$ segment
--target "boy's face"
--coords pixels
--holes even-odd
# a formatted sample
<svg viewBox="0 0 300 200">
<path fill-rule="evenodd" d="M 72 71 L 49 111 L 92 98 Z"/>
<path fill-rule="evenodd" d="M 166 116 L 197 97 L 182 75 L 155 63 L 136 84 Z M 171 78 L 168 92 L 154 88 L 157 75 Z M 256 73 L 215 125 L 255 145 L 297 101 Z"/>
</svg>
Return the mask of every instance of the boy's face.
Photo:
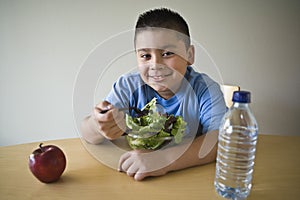
<svg viewBox="0 0 300 200">
<path fill-rule="evenodd" d="M 167 99 L 171 97 L 176 93 L 180 86 L 181 82 L 185 75 L 186 69 L 189 64 L 193 64 L 194 54 L 194 50 L 192 46 L 187 49 L 183 40 L 179 39 L 182 34 L 179 36 L 180 33 L 171 30 L 165 29 L 151 30 L 153 29 L 144 29 L 144 30 L 137 32 L 135 43 L 136 45 L 136 51 L 138 66 L 139 71 L 143 81 L 159 93 L 163 98 Z"/>
</svg>

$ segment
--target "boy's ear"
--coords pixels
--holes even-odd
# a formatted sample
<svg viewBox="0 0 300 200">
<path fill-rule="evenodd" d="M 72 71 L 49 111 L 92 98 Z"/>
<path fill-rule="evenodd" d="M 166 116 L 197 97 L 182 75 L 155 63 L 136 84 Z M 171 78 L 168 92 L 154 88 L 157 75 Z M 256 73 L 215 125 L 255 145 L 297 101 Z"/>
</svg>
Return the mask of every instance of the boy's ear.
<svg viewBox="0 0 300 200">
<path fill-rule="evenodd" d="M 194 62 L 195 49 L 193 45 L 190 45 L 189 49 L 187 51 L 187 57 L 188 65 L 192 65 Z"/>
</svg>

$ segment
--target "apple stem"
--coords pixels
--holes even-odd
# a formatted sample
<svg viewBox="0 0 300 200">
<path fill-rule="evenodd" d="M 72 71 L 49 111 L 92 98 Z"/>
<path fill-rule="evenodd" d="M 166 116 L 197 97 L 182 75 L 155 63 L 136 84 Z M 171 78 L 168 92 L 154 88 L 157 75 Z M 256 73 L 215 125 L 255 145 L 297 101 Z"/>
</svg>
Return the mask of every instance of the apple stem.
<svg viewBox="0 0 300 200">
<path fill-rule="evenodd" d="M 41 151 L 44 152 L 42 147 L 43 143 L 42 144 L 41 142 L 39 146 Z"/>
</svg>

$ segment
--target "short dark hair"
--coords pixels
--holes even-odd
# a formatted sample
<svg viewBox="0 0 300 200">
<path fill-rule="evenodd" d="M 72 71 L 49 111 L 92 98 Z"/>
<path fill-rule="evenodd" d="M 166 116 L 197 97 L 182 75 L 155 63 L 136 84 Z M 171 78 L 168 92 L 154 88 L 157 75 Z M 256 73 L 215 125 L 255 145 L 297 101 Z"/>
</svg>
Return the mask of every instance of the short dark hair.
<svg viewBox="0 0 300 200">
<path fill-rule="evenodd" d="M 158 8 L 151 10 L 147 11 L 140 15 L 136 23 L 135 30 L 135 35 L 137 34 L 137 30 L 140 29 L 150 27 L 160 28 L 164 28 L 176 31 L 181 33 L 185 35 L 184 40 L 186 47 L 190 47 L 190 35 L 188 25 L 187 23 L 181 15 L 176 12 L 171 10 L 167 8 Z"/>
</svg>

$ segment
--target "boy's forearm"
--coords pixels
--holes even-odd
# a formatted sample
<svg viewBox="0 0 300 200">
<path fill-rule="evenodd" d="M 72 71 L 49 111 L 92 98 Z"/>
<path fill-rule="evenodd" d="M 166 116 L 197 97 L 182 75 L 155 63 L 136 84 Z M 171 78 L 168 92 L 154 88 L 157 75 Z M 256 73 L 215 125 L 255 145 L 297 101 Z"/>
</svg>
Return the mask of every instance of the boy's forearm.
<svg viewBox="0 0 300 200">
<path fill-rule="evenodd" d="M 215 142 L 211 143 L 212 147 L 211 145 L 209 149 L 210 151 L 203 157 L 199 156 L 199 154 L 200 148 L 202 152 L 201 146 L 203 145 L 203 141 L 208 142 L 204 140 L 206 135 L 202 135 L 194 139 L 194 140 L 191 144 L 179 158 L 173 162 L 166 168 L 167 172 L 174 171 L 187 168 L 190 167 L 207 164 L 208 163 L 214 162 L 216 158 L 217 148 L 217 143 Z M 172 149 L 172 150 L 168 152 L 171 154 L 170 158 L 177 153 L 178 156 L 178 151 L 180 151 L 184 150 L 183 148 L 173 147 L 177 149 Z M 217 136 L 217 130 L 216 132 L 212 132 L 208 134 L 216 134 Z"/>
<path fill-rule="evenodd" d="M 95 120 L 94 120 L 92 116 L 87 116 L 83 121 L 81 125 L 81 133 L 84 139 L 88 142 L 92 144 L 98 144 L 103 142 L 104 138 L 99 131 Z"/>
</svg>

